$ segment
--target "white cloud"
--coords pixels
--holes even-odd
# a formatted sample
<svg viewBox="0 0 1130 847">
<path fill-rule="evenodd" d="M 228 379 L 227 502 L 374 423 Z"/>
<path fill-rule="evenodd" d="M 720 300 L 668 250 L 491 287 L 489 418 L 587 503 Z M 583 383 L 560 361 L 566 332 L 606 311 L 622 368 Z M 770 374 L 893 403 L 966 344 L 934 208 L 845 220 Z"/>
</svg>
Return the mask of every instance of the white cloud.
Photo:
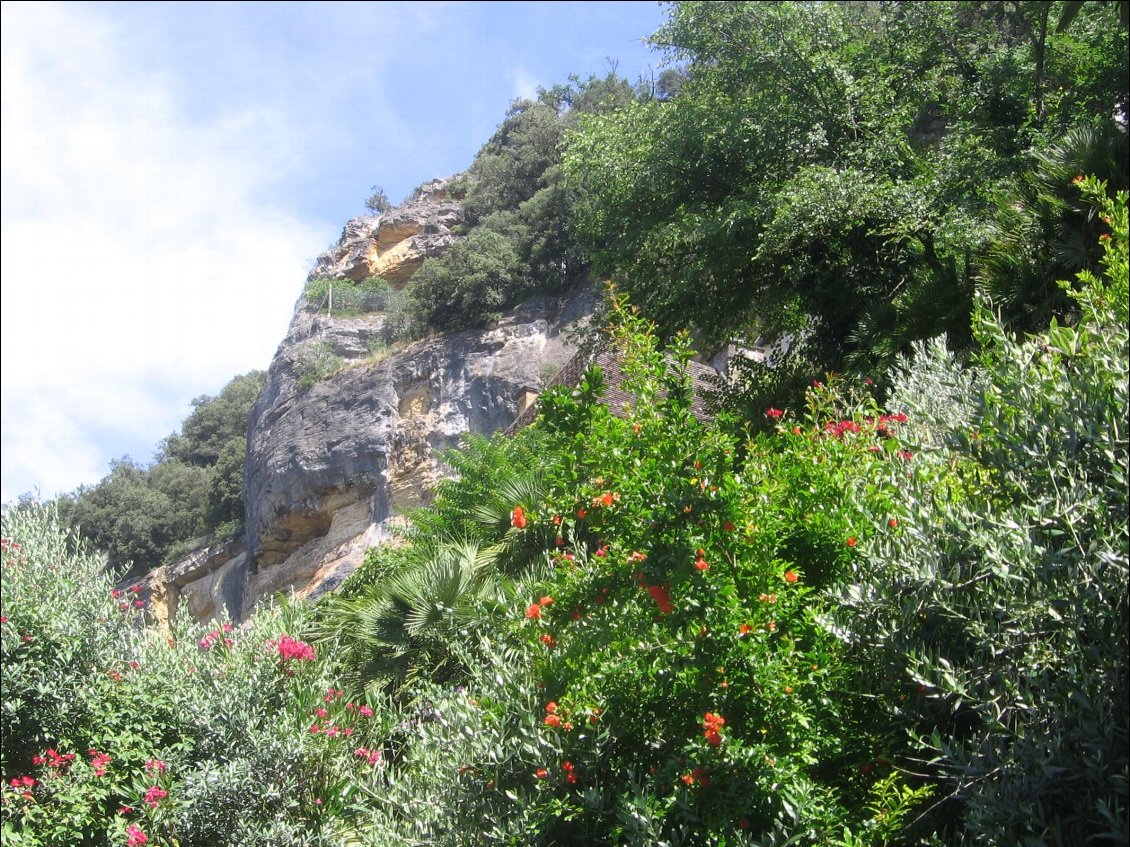
<svg viewBox="0 0 1130 847">
<path fill-rule="evenodd" d="M 540 84 L 537 79 L 523 68 L 519 67 L 511 71 L 513 84 L 513 97 L 518 98 L 533 100 L 537 98 L 537 89 Z"/>
<path fill-rule="evenodd" d="M 287 142 L 292 135 L 288 114 L 260 109 L 190 118 L 175 100 L 173 80 L 129 66 L 129 39 L 84 6 L 3 5 L 2 127 L 2 335 L 3 501 L 37 486 L 45 497 L 97 479 L 107 472 L 104 442 L 110 432 L 123 441 L 153 446 L 183 419 L 192 395 L 216 392 L 235 373 L 266 366 L 283 333 L 309 259 L 325 246 L 324 232 L 294 215 L 271 211 L 270 186 L 302 158 Z"/>
</svg>

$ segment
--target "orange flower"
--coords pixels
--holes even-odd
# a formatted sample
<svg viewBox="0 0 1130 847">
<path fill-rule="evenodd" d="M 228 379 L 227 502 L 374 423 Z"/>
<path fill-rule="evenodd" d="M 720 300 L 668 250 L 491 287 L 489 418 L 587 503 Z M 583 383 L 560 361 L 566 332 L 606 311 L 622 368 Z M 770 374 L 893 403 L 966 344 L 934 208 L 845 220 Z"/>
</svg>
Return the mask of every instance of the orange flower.
<svg viewBox="0 0 1130 847">
<path fill-rule="evenodd" d="M 517 506 L 512 511 L 511 522 L 513 527 L 520 529 L 524 529 L 527 525 L 527 519 L 525 515 L 524 510 L 521 506 Z"/>
<path fill-rule="evenodd" d="M 541 618 L 541 606 L 537 604 L 531 604 L 526 611 L 526 618 L 532 620 Z"/>
<path fill-rule="evenodd" d="M 548 775 L 548 771 L 544 768 L 538 768 L 535 772 L 535 776 L 539 779 L 545 779 Z"/>
<path fill-rule="evenodd" d="M 696 552 L 697 557 L 694 563 L 694 566 L 697 570 L 702 571 L 709 569 L 709 564 L 704 557 L 704 550 L 700 547 Z"/>
<path fill-rule="evenodd" d="M 795 583 L 799 580 L 798 574 L 791 570 L 787 570 L 784 576 L 785 580 L 789 583 Z"/>
</svg>

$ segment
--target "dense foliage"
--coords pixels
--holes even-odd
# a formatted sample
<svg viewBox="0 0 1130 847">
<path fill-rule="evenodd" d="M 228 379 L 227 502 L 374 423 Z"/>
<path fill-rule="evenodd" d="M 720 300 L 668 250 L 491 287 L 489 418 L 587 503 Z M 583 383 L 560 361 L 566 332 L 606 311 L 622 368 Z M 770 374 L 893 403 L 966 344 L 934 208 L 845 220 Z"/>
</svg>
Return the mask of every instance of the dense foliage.
<svg viewBox="0 0 1130 847">
<path fill-rule="evenodd" d="M 416 321 L 487 320 L 513 298 L 565 284 L 589 262 L 618 272 L 641 312 L 614 296 L 607 342 L 619 352 L 630 404 L 610 409 L 601 370 L 542 395 L 539 421 L 512 438 L 473 438 L 445 458 L 453 473 L 393 543 L 374 550 L 337 597 L 261 610 L 240 626 L 145 625 L 146 596 L 113 591 L 107 570 L 44 509 L 10 508 L 3 519 L 0 833 L 14 844 L 686 845 L 1125 844 L 1130 838 L 1130 508 L 1127 500 L 1130 310 L 1124 124 L 1127 44 L 1114 4 L 990 3 L 747 4 L 679 3 L 654 41 L 686 64 L 635 90 L 613 76 L 552 89 L 514 107 L 466 177 L 467 239 L 420 272 Z M 222 516 L 241 449 L 233 437 L 250 384 L 201 403 L 150 469 L 120 462 L 102 486 L 61 503 L 65 525 L 83 507 L 114 556 L 158 549 L 172 520 L 200 528 L 206 479 Z M 755 316 L 788 333 L 790 345 L 711 421 L 693 414 L 686 319 L 717 338 L 758 326 Z M 374 281 L 346 287 L 359 297 L 392 295 Z M 812 370 L 854 364 L 867 369 L 856 375 Z"/>
<path fill-rule="evenodd" d="M 893 373 L 892 408 L 881 412 L 868 382 L 835 377 L 809 387 L 804 407 L 764 410 L 774 429 L 745 441 L 691 414 L 685 340 L 663 352 L 646 322 L 620 307 L 615 335 L 634 404 L 614 411 L 602 403 L 603 379 L 592 369 L 577 390 L 548 393 L 539 425 L 513 442 L 473 442 L 433 509 L 417 514 L 403 546 L 374 559 L 344 601 L 261 611 L 239 628 L 157 630 L 141 626 L 145 597 L 115 594 L 97 559 L 72 552 L 53 515 L 32 509 L 9 510 L 3 526 L 3 834 L 23 844 L 884 844 L 1122 843 L 1127 836 L 1127 384 L 1127 225 L 1125 193 L 1112 205 L 1096 180 L 1080 181 L 1113 233 L 1103 240 L 1102 276 L 1083 274 L 1073 298 L 1081 318 L 1017 342 L 987 310 L 973 322 L 983 353 L 964 370 L 938 342 Z"/>
<path fill-rule="evenodd" d="M 715 340 L 749 333 L 771 337 L 811 332 L 801 352 L 810 374 L 851 366 L 882 370 L 913 341 L 946 332 L 957 347 L 968 343 L 973 291 L 983 274 L 994 287 L 1019 286 L 1008 304 L 1027 331 L 1068 304 L 1053 286 L 1061 271 L 1093 267 L 1098 255 L 1077 249 L 1064 263 L 1047 262 L 1064 240 L 1093 245 L 1088 208 L 1028 201 L 1019 211 L 1011 194 L 1065 197 L 1074 173 L 1096 173 L 1114 189 L 1125 188 L 1127 44 L 1112 7 L 1089 2 L 1064 33 L 1055 31 L 1052 3 L 776 3 L 688 2 L 677 4 L 652 42 L 687 69 L 679 95 L 588 118 L 566 140 L 564 166 L 575 195 L 578 231 L 598 273 L 614 276 L 667 334 L 693 323 Z M 1059 139 L 1074 130 L 1108 146 L 1087 157 L 1075 156 L 1050 186 L 1022 174 L 1079 146 Z M 1029 280 L 1013 281 L 1003 266 L 1022 227 Z M 989 247 L 997 258 L 983 270 L 980 255 Z"/>
<path fill-rule="evenodd" d="M 560 167 L 564 133 L 584 115 L 609 113 L 636 99 L 636 90 L 612 71 L 604 77 L 572 78 L 569 83 L 541 91 L 537 100 L 516 100 L 492 137 L 478 153 L 457 190 L 464 195 L 465 238 L 440 257 L 428 260 L 412 279 L 411 288 L 418 328 L 449 329 L 480 325 L 497 319 L 503 310 L 536 293 L 557 293 L 584 279 L 589 266 L 572 233 L 571 214 L 576 200 L 565 185 Z"/>
<path fill-rule="evenodd" d="M 388 732 L 387 712 L 337 694 L 326 659 L 296 637 L 309 611 L 301 606 L 264 610 L 238 628 L 218 622 L 204 628 L 181 621 L 171 633 L 142 625 L 147 603 L 141 594 L 116 591 L 100 557 L 78 551 L 51 511 L 30 507 L 5 513 L 2 569 L 0 763 L 4 777 L 0 829 L 5 845 L 197 845 L 201 847 L 338 844 L 348 829 L 354 782 L 378 769 Z"/>
<path fill-rule="evenodd" d="M 193 409 L 178 433 L 171 434 L 162 444 L 153 463 L 144 466 L 126 457 L 112 463 L 110 474 L 96 485 L 82 488 L 60 499 L 58 505 L 64 523 L 77 529 L 80 536 L 106 552 L 114 569 L 149 569 L 211 537 L 230 538 L 243 523 L 242 485 L 248 421 L 263 378 L 262 372 L 251 372 L 232 379 L 216 397 L 203 396 L 193 400 Z"/>
</svg>

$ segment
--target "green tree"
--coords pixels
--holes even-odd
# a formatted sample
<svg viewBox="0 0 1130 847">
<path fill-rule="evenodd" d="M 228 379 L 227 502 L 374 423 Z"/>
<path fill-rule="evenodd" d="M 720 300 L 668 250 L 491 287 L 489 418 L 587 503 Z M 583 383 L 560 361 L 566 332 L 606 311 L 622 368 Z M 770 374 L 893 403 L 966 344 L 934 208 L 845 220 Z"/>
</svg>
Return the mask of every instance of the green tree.
<svg viewBox="0 0 1130 847">
<path fill-rule="evenodd" d="M 1125 99 L 1126 44 L 1092 11 L 1071 38 L 1047 31 L 1047 3 L 836 4 L 687 2 L 676 4 L 652 42 L 686 70 L 679 96 L 587 118 L 565 142 L 564 168 L 577 200 L 574 210 L 579 241 L 599 274 L 615 278 L 668 335 L 693 322 L 712 341 L 738 334 L 767 335 L 810 333 L 810 370 L 880 367 L 915 340 L 946 330 L 957 345 L 967 334 L 979 253 L 987 240 L 994 189 L 1031 166 L 1026 151 L 1099 114 L 1111 114 Z"/>
<path fill-rule="evenodd" d="M 378 185 L 373 185 L 370 190 L 372 192 L 365 202 L 365 208 L 370 212 L 374 214 L 381 214 L 391 210 L 393 206 L 387 195 L 382 187 Z"/>
</svg>

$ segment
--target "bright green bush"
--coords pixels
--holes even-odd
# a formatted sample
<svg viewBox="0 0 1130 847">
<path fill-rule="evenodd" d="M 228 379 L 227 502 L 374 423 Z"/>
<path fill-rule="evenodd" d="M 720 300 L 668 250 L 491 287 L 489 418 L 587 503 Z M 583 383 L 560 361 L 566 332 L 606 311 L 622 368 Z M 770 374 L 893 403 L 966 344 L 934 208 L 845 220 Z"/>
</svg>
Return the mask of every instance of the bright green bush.
<svg viewBox="0 0 1130 847">
<path fill-rule="evenodd" d="M 336 354 L 331 343 L 327 341 L 310 341 L 303 344 L 296 352 L 293 365 L 298 385 L 302 388 L 309 388 L 336 373 L 344 367 L 345 363 L 344 359 Z"/>
<path fill-rule="evenodd" d="M 627 388 L 639 400 L 620 418 L 603 403 L 600 371 L 589 372 L 576 391 L 556 390 L 543 395 L 539 463 L 544 485 L 523 490 L 509 485 L 501 466 L 462 478 L 437 500 L 436 511 L 458 526 L 462 516 L 500 510 L 470 508 L 472 501 L 508 500 L 479 539 L 524 539 L 540 549 L 546 568 L 531 568 L 525 544 L 512 542 L 501 555 L 494 572 L 521 574 L 500 611 L 508 592 L 470 598 L 459 627 L 438 630 L 466 669 L 460 690 L 419 683 L 400 692 L 421 706 L 419 724 L 405 744 L 397 779 L 384 789 L 386 839 L 451 844 L 628 844 L 859 843 L 883 844 L 901 830 L 906 814 L 930 792 L 892 767 L 903 739 L 869 716 L 867 693 L 855 688 L 870 677 L 843 663 L 844 644 L 830 626 L 819 589 L 848 572 L 857 545 L 876 529 L 855 494 L 862 491 L 875 504 L 894 501 L 887 468 L 904 466 L 895 435 L 898 420 L 843 407 L 837 385 L 813 387 L 810 408 L 798 414 L 771 411 L 781 426 L 748 446 L 692 416 L 690 386 L 678 363 L 688 355 L 685 346 L 674 351 L 675 366 L 658 350 L 646 324 L 621 308 L 614 343 L 623 353 Z M 893 762 L 865 775 L 881 750 Z M 481 459 L 515 449 L 479 447 Z M 403 807 L 413 812 L 399 821 L 391 811 Z"/>
</svg>

